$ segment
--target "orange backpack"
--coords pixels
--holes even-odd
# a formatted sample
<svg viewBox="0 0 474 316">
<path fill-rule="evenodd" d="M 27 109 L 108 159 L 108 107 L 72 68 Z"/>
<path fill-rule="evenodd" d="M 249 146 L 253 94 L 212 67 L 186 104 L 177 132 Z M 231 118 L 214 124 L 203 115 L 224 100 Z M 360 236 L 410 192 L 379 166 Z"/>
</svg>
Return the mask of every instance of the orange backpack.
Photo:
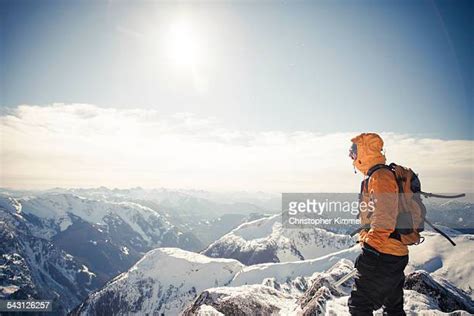
<svg viewBox="0 0 474 316">
<path fill-rule="evenodd" d="M 450 196 L 445 196 L 428 193 L 421 191 L 421 183 L 416 173 L 411 169 L 392 163 L 389 165 L 381 164 L 373 167 L 369 170 L 368 177 L 365 182 L 368 186 L 369 178 L 374 172 L 382 168 L 388 169 L 394 174 L 399 190 L 399 207 L 396 228 L 390 237 L 400 240 L 404 245 L 416 245 L 422 242 L 424 238 L 419 234 L 424 230 L 424 224 L 426 223 L 443 236 L 454 246 L 456 245 L 449 236 L 437 228 L 426 219 L 426 208 L 423 203 L 421 195 L 445 198 L 456 198 L 464 195 Z"/>
</svg>

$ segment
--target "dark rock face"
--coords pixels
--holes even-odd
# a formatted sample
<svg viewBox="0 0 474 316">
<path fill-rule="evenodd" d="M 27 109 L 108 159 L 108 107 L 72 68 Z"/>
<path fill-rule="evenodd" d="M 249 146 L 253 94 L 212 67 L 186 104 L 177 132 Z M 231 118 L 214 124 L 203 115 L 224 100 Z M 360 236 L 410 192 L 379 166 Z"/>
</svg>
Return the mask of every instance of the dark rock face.
<svg viewBox="0 0 474 316">
<path fill-rule="evenodd" d="M 80 262 L 57 247 L 50 241 L 37 236 L 31 231 L 28 220 L 16 212 L 0 207 L 0 263 L 2 267 L 0 275 L 0 285 L 3 290 L 0 294 L 0 299 L 48 299 L 53 300 L 53 311 L 58 314 L 64 314 L 84 299 L 91 290 L 101 285 L 94 275 L 85 270 Z"/>
<path fill-rule="evenodd" d="M 123 232 L 122 238 L 115 238 L 116 234 L 110 233 L 108 228 L 101 225 L 92 224 L 84 221 L 77 217 L 73 217 L 73 223 L 65 230 L 54 236 L 53 241 L 56 246 L 70 254 L 87 266 L 92 271 L 96 274 L 101 284 L 102 285 L 116 275 L 130 268 L 141 256 L 141 251 L 146 249 L 142 240 L 131 229 L 128 225 L 123 225 L 118 226 Z M 129 237 L 125 242 L 123 235 Z M 123 253 L 126 246 L 127 254 Z"/>
<path fill-rule="evenodd" d="M 428 296 L 436 302 L 442 312 L 452 312 L 458 310 L 463 310 L 474 314 L 474 303 L 468 295 L 451 284 L 447 282 L 441 284 L 433 279 L 426 271 L 415 271 L 407 276 L 404 287 L 406 289 L 415 291 Z"/>
</svg>

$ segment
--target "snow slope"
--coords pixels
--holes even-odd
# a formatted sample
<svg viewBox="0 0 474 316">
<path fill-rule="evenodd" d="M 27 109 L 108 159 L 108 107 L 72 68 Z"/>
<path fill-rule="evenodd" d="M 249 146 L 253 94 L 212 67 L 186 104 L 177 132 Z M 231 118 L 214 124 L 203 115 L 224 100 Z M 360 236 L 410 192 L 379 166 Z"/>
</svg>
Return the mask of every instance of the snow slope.
<svg viewBox="0 0 474 316">
<path fill-rule="evenodd" d="M 270 262 L 286 262 L 317 258 L 342 249 L 345 249 L 354 244 L 354 240 L 350 236 L 337 234 L 319 228 L 305 229 L 285 228 L 282 224 L 280 215 L 273 216 L 259 219 L 251 222 L 245 223 L 236 228 L 213 243 L 205 250 L 201 253 L 212 257 L 231 258 L 238 260 L 247 265 Z"/>
<path fill-rule="evenodd" d="M 149 252 L 128 271 L 115 278 L 104 288 L 94 293 L 74 311 L 72 315 L 105 315 L 129 313 L 134 314 L 164 314 L 174 315 L 181 311 L 197 294 L 207 288 L 227 285 L 238 271 L 242 269 L 242 264 L 235 260 L 227 259 L 216 259 L 175 248 L 159 248 Z"/>
<path fill-rule="evenodd" d="M 474 256 L 474 235 L 466 234 L 458 234 L 452 233 L 450 234 L 457 246 L 453 247 L 446 239 L 437 233 L 431 232 L 423 232 L 425 239 L 423 243 L 417 246 L 410 247 L 410 261 L 406 271 L 408 273 L 417 270 L 424 270 L 436 277 L 440 277 L 448 280 L 459 288 L 467 292 L 474 297 L 473 289 L 474 287 Z"/>
<path fill-rule="evenodd" d="M 32 214 L 38 217 L 52 220 L 59 224 L 61 232 L 72 224 L 70 213 L 88 222 L 96 224 L 107 224 L 104 220 L 108 215 L 115 214 L 119 214 L 121 218 L 146 240 L 150 240 L 151 238 L 137 220 L 138 216 L 146 219 L 150 219 L 154 217 L 161 218 L 160 214 L 153 210 L 135 203 L 127 202 L 107 202 L 85 198 L 71 194 L 46 194 L 22 199 L 20 201 L 23 206 L 23 212 Z M 170 223 L 165 222 L 164 224 L 171 227 Z"/>
<path fill-rule="evenodd" d="M 267 278 L 273 278 L 278 282 L 284 282 L 289 279 L 294 279 L 298 277 L 308 277 L 317 272 L 322 272 L 328 269 L 341 259 L 348 259 L 352 261 L 355 259 L 360 252 L 360 248 L 357 244 L 349 249 L 339 251 L 319 258 L 301 261 L 281 263 L 270 263 L 248 266 L 244 268 L 235 276 L 230 284 L 232 286 L 236 286 L 248 284 L 258 284 Z"/>
</svg>

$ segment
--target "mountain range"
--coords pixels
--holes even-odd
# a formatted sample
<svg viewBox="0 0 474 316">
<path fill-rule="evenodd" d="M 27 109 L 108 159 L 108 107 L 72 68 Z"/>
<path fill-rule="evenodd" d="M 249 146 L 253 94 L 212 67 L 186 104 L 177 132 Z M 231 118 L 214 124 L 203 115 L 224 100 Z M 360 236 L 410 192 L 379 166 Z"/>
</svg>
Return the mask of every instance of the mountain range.
<svg viewBox="0 0 474 316">
<path fill-rule="evenodd" d="M 274 195 L 238 193 L 232 199 L 226 200 L 227 194 L 214 194 L 204 191 L 147 190 L 140 188 L 125 190 L 99 188 L 94 189 L 56 189 L 43 192 L 16 192 L 0 189 L 0 299 L 52 299 L 55 314 L 90 315 L 156 314 L 175 315 L 247 315 L 257 311 L 263 315 L 271 314 L 290 315 L 347 314 L 347 300 L 353 280 L 349 280 L 336 289 L 332 284 L 353 269 L 353 261 L 361 249 L 350 236 L 319 228 L 299 229 L 282 226 L 281 215 L 275 215 Z M 405 287 L 405 309 L 409 315 L 424 311 L 434 314 L 457 311 L 461 314 L 473 313 L 473 236 L 468 232 L 473 205 L 470 201 L 427 203 L 433 222 L 459 229 L 443 228 L 458 244 L 454 248 L 439 234 L 429 231 L 423 233 L 424 243 L 411 247 Z"/>
</svg>

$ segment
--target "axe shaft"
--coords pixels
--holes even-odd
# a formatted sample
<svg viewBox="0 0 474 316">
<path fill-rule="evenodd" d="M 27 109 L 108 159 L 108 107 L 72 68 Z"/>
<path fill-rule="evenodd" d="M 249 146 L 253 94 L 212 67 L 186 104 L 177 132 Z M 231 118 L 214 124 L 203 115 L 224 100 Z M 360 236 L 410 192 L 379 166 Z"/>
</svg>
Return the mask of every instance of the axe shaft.
<svg viewBox="0 0 474 316">
<path fill-rule="evenodd" d="M 333 284 L 334 287 L 338 287 L 345 282 L 356 275 L 357 274 L 357 270 L 355 267 L 353 270 L 344 276 Z"/>
</svg>

